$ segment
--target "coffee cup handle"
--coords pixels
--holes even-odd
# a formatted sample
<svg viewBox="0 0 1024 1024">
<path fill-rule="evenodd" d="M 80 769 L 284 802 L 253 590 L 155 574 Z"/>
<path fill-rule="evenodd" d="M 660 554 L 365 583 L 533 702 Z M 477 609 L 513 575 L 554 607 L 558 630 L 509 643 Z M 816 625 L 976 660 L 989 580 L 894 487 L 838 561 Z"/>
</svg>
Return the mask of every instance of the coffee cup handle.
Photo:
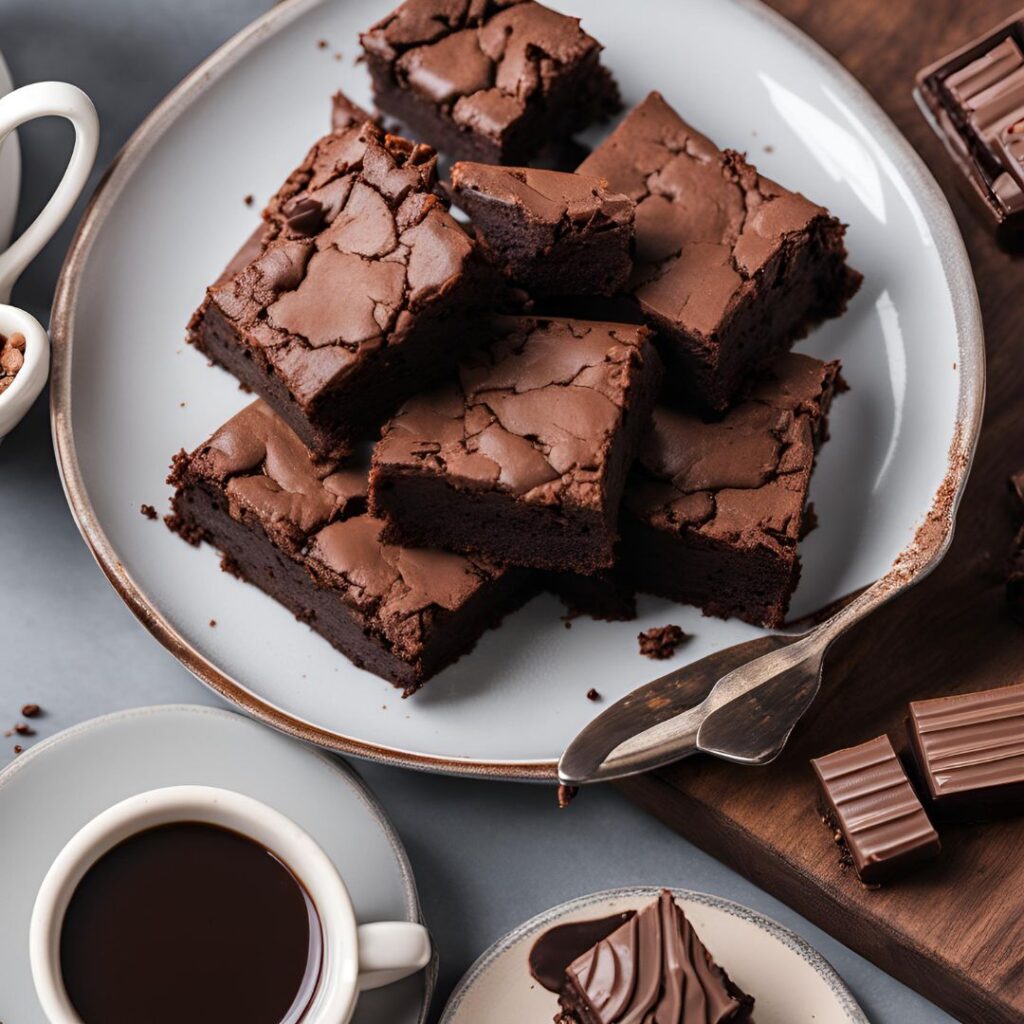
<svg viewBox="0 0 1024 1024">
<path fill-rule="evenodd" d="M 0 303 L 7 303 L 14 284 L 25 268 L 61 226 L 84 188 L 93 165 L 98 147 L 99 127 L 96 111 L 89 97 L 74 85 L 58 82 L 40 82 L 17 89 L 0 99 L 0 142 L 15 129 L 27 122 L 44 116 L 58 116 L 69 120 L 75 129 L 74 149 L 62 179 L 46 205 L 29 227 L 0 257 Z"/>
<path fill-rule="evenodd" d="M 359 958 L 359 990 L 364 991 L 379 988 L 400 980 L 421 970 L 430 962 L 432 955 L 431 939 L 426 929 L 421 925 L 408 922 L 380 922 L 358 926 Z"/>
</svg>

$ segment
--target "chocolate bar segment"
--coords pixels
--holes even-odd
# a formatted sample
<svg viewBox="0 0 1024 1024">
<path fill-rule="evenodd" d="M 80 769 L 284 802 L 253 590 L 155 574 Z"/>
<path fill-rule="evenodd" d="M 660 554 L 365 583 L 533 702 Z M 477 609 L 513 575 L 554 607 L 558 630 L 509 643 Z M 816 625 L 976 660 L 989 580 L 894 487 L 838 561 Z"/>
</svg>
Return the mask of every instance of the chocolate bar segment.
<svg viewBox="0 0 1024 1024">
<path fill-rule="evenodd" d="M 1008 687 L 911 703 L 909 707 L 908 729 L 915 762 L 924 786 L 937 814 L 951 820 L 972 820 L 1024 811 L 1024 683 Z"/>
<path fill-rule="evenodd" d="M 913 864 L 937 856 L 940 851 L 939 839 L 888 737 L 882 736 L 855 747 L 841 750 L 811 762 L 823 790 L 829 822 L 839 829 L 843 842 L 862 881 L 869 885 L 881 884 Z"/>
<path fill-rule="evenodd" d="M 998 229 L 1000 240 L 1015 247 L 1024 239 L 1024 17 L 1018 15 L 919 73 L 916 95 L 928 119 L 958 167 L 966 194 Z"/>
</svg>

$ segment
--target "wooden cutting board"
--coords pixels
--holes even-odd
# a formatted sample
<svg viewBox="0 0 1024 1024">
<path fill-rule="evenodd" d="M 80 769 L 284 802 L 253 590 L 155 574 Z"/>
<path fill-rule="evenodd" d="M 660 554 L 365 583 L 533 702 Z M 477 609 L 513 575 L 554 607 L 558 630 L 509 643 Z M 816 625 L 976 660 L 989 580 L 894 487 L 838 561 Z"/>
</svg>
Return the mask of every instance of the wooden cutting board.
<svg viewBox="0 0 1024 1024">
<path fill-rule="evenodd" d="M 836 645 L 828 660 L 822 694 L 780 761 L 764 769 L 746 769 L 702 758 L 620 784 L 631 799 L 858 951 L 968 1024 L 1020 1024 L 1024 1019 L 1024 818 L 996 824 L 942 828 L 943 856 L 931 867 L 881 891 L 868 891 L 839 864 L 836 849 L 816 814 L 817 790 L 808 759 L 889 732 L 898 736 L 908 700 L 1024 682 L 1024 630 L 1005 613 L 1002 570 L 1014 529 L 1005 479 L 1024 464 L 1024 262 L 999 252 L 992 235 L 960 197 L 945 154 L 916 109 L 910 93 L 916 71 L 1016 12 L 1022 0 L 768 0 L 845 64 L 877 99 L 930 165 L 950 199 L 967 243 L 977 277 L 987 335 L 988 391 L 984 428 L 950 554 L 929 579 L 871 617 Z"/>
</svg>

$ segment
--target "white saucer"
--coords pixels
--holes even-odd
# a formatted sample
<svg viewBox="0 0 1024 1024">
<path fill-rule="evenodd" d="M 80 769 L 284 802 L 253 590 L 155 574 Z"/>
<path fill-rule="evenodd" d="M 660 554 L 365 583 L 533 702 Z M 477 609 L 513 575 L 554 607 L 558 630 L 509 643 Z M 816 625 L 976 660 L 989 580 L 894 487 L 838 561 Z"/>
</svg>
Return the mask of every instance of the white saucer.
<svg viewBox="0 0 1024 1024">
<path fill-rule="evenodd" d="M 37 889 L 55 854 L 84 823 L 104 808 L 128 796 L 155 787 L 187 783 L 221 786 L 255 797 L 286 814 L 309 832 L 334 860 L 350 888 L 359 920 L 422 920 L 414 880 L 400 840 L 374 797 L 348 765 L 299 744 L 230 711 L 179 704 L 121 712 L 78 725 L 30 748 L 0 774 L 0 821 L 4 822 L 0 852 L 0 1020 L 8 1024 L 46 1024 L 32 985 L 28 955 L 29 918 Z M 362 996 L 352 1024 L 423 1024 L 436 981 L 436 961 L 422 974 Z"/>
<path fill-rule="evenodd" d="M 20 148 L 17 133 L 11 133 L 0 147 L 0 249 L 5 248 L 10 240 L 16 217 L 20 188 L 20 173 L 21 169 Z M 11 74 L 0 52 L 0 98 L 13 90 Z"/>
<path fill-rule="evenodd" d="M 838 974 L 825 959 L 796 934 L 764 916 L 732 902 L 709 895 L 674 888 L 673 893 L 710 952 L 740 987 L 756 998 L 754 1018 L 758 1024 L 870 1024 Z M 598 918 L 641 907 L 655 898 L 660 890 L 654 886 L 600 892 L 570 901 L 538 915 L 498 941 L 472 967 L 452 994 L 439 1024 L 512 1024 L 551 1020 L 557 1011 L 557 997 L 534 981 L 528 970 L 528 955 L 536 939 L 550 927 L 570 921 Z"/>
</svg>

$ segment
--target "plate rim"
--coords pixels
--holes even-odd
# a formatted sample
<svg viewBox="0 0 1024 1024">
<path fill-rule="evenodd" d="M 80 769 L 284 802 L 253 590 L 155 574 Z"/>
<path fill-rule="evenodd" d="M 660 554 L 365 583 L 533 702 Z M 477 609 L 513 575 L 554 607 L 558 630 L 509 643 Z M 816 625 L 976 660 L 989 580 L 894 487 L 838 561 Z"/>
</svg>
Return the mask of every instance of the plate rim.
<svg viewBox="0 0 1024 1024">
<path fill-rule="evenodd" d="M 4 790 L 16 776 L 51 749 L 80 735 L 113 722 L 177 713 L 209 715 L 245 723 L 260 728 L 261 722 L 228 708 L 179 702 L 172 702 L 117 710 L 78 722 L 34 744 L 0 769 L 0 793 Z M 408 854 L 400 835 L 377 796 L 356 768 L 346 761 L 319 748 L 303 744 L 302 748 L 353 789 L 383 833 L 397 860 L 406 903 L 411 919 L 430 929 L 424 918 L 416 880 Z M 439 954 L 432 940 L 433 956 L 424 973 L 425 985 L 424 997 L 416 1024 L 425 1024 L 435 996 L 439 972 Z"/>
<path fill-rule="evenodd" d="M 53 356 L 50 399 L 53 440 L 61 481 L 73 518 L 90 551 L 116 592 L 148 631 L 201 682 L 234 707 L 281 732 L 321 748 L 382 763 L 443 774 L 514 781 L 557 782 L 557 759 L 494 760 L 425 753 L 368 741 L 323 728 L 251 692 L 194 648 L 145 594 L 123 564 L 95 514 L 78 462 L 71 416 L 71 371 L 74 317 L 81 274 L 96 235 L 132 174 L 162 135 L 207 88 L 264 41 L 327 0 L 283 0 L 224 43 L 171 90 L 138 127 L 106 170 L 77 228 L 60 273 L 50 321 Z M 742 8 L 810 57 L 858 100 L 864 121 L 899 159 L 902 175 L 910 184 L 935 237 L 941 266 L 951 298 L 958 345 L 958 393 L 956 426 L 948 457 L 948 469 L 917 534 L 899 554 L 884 579 L 891 579 L 888 597 L 920 580 L 937 565 L 951 544 L 957 508 L 967 481 L 980 430 L 985 388 L 984 337 L 976 285 L 962 236 L 944 193 L 914 148 L 863 85 L 818 43 L 761 0 L 728 0 L 735 7 Z"/>
<path fill-rule="evenodd" d="M 545 926 L 553 924 L 569 913 L 612 900 L 632 898 L 653 898 L 665 887 L 675 898 L 708 906 L 758 927 L 805 960 L 828 985 L 848 1019 L 847 1024 L 871 1024 L 840 974 L 822 954 L 796 932 L 761 912 L 732 900 L 712 894 L 682 888 L 641 885 L 604 890 L 577 897 L 540 912 L 502 936 L 477 958 L 452 991 L 439 1020 L 439 1024 L 453 1024 L 459 1007 L 471 988 L 488 968 L 513 945 Z"/>
</svg>

